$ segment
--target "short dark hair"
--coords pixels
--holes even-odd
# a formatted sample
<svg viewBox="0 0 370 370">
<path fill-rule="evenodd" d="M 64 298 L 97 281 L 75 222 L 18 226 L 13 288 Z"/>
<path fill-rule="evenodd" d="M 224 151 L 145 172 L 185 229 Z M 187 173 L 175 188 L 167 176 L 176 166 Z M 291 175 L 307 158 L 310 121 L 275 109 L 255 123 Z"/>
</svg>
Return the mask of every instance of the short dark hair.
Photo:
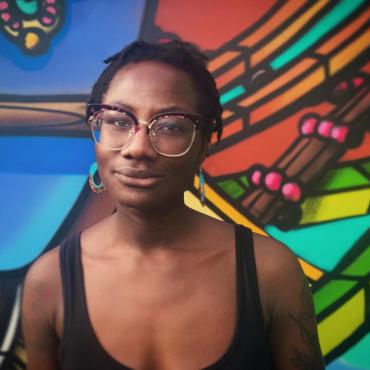
<svg viewBox="0 0 370 370">
<path fill-rule="evenodd" d="M 208 58 L 195 47 L 189 43 L 175 40 L 164 43 L 150 43 L 143 41 L 135 41 L 127 46 L 119 52 L 108 58 L 104 62 L 108 64 L 93 86 L 88 104 L 100 104 L 111 82 L 118 70 L 126 65 L 146 61 L 156 61 L 171 65 L 185 72 L 190 76 L 198 91 L 201 100 L 200 109 L 205 121 L 204 131 L 210 137 L 213 131 L 217 133 L 217 139 L 220 140 L 222 132 L 222 120 L 221 116 L 223 110 L 221 105 L 218 91 L 213 77 L 207 68 L 207 64 Z"/>
</svg>

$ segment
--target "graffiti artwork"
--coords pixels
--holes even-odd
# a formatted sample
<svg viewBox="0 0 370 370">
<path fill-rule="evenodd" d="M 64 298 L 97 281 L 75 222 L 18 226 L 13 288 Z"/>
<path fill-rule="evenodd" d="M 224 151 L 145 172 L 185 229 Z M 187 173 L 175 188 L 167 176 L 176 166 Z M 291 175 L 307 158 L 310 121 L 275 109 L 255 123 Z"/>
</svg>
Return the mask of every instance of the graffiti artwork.
<svg viewBox="0 0 370 370">
<path fill-rule="evenodd" d="M 370 36 L 370 8 L 365 0 L 316 1 L 298 0 L 292 1 L 262 0 L 257 3 L 237 0 L 227 1 L 166 0 L 113 2 L 108 8 L 102 0 L 87 1 L 83 0 L 0 1 L 0 158 L 0 181 L 2 185 L 0 264 L 0 369 L 25 369 L 26 358 L 20 330 L 20 302 L 23 278 L 31 262 L 65 238 L 113 211 L 113 206 L 104 194 L 92 195 L 87 186 L 89 166 L 95 161 L 93 145 L 84 122 L 85 102 L 94 79 L 103 68 L 102 60 L 136 38 L 159 42 L 171 39 L 182 39 L 197 45 L 209 56 L 209 68 L 216 80 L 223 107 L 224 132 L 222 142 L 213 145 L 204 166 L 206 199 L 204 208 L 197 199 L 198 177 L 194 182 L 194 189 L 185 194 L 185 201 L 190 206 L 217 218 L 246 225 L 259 232 L 280 240 L 295 252 L 312 287 L 321 346 L 329 370 L 370 369 L 367 351 L 370 346 L 370 285 L 370 136 L 368 128 L 370 95 L 368 48 Z"/>
</svg>

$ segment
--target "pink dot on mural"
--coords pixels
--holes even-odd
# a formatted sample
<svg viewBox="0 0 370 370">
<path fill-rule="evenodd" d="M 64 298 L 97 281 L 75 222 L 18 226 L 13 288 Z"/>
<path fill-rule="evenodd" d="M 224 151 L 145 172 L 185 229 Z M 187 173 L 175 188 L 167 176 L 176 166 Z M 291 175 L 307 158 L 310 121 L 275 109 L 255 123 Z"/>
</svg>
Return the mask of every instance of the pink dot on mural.
<svg viewBox="0 0 370 370">
<path fill-rule="evenodd" d="M 46 9 L 46 11 L 50 13 L 51 14 L 56 15 L 57 11 L 55 7 L 51 6 L 47 6 Z"/>
<path fill-rule="evenodd" d="M 3 13 L 2 15 L 1 13 L 1 18 L 6 22 L 8 22 L 9 21 L 11 17 L 9 13 Z"/>
<path fill-rule="evenodd" d="M 20 22 L 13 22 L 15 23 L 11 24 L 11 28 L 15 30 L 19 29 L 20 27 Z"/>
<path fill-rule="evenodd" d="M 3 1 L 1 1 L 0 4 L 0 9 L 1 11 L 7 9 L 8 7 L 8 6 L 7 2 Z"/>
<path fill-rule="evenodd" d="M 333 128 L 331 132 L 331 137 L 338 142 L 343 143 L 345 142 L 349 129 L 345 126 L 337 126 Z"/>
<path fill-rule="evenodd" d="M 279 189 L 281 187 L 282 177 L 278 172 L 271 172 L 267 174 L 265 178 L 265 183 L 268 189 L 275 191 Z"/>
<path fill-rule="evenodd" d="M 46 0 L 46 3 L 49 4 L 54 4 L 55 2 L 55 0 Z"/>
<path fill-rule="evenodd" d="M 45 25 L 49 25 L 54 21 L 50 18 L 45 16 L 43 17 L 42 18 L 42 23 L 47 24 Z"/>
<path fill-rule="evenodd" d="M 252 182 L 256 185 L 260 184 L 261 176 L 262 175 L 261 171 L 257 170 L 255 170 L 252 175 L 251 178 Z"/>
<path fill-rule="evenodd" d="M 362 85 L 364 81 L 364 78 L 360 77 L 356 77 L 352 79 L 352 81 L 355 87 L 358 87 Z"/>
<path fill-rule="evenodd" d="M 321 122 L 318 128 L 318 132 L 321 136 L 326 137 L 330 137 L 331 131 L 333 126 L 334 126 L 333 122 L 326 120 L 325 120 Z"/>
<path fill-rule="evenodd" d="M 304 135 L 308 135 L 313 134 L 318 121 L 319 120 L 315 117 L 310 117 L 306 119 L 305 119 L 301 127 L 301 131 Z"/>
<path fill-rule="evenodd" d="M 300 188 L 296 183 L 292 182 L 287 182 L 289 183 L 284 184 L 282 188 L 282 193 L 284 197 L 285 198 L 289 200 L 296 201 L 298 201 L 299 200 L 301 196 L 301 192 Z"/>
<path fill-rule="evenodd" d="M 348 89 L 348 83 L 345 81 L 342 82 L 336 86 L 335 91 L 340 92 L 344 91 Z"/>
</svg>

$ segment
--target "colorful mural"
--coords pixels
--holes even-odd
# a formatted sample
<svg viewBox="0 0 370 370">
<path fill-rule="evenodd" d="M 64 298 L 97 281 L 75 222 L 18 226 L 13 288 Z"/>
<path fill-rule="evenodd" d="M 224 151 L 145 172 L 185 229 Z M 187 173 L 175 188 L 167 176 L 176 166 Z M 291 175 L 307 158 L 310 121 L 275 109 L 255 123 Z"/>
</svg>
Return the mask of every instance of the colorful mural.
<svg viewBox="0 0 370 370">
<path fill-rule="evenodd" d="M 368 128 L 370 93 L 369 83 L 370 63 L 368 59 L 370 8 L 365 0 L 314 1 L 302 0 L 289 1 L 261 0 L 257 3 L 240 0 L 224 1 L 168 0 L 111 2 L 108 8 L 103 0 L 54 0 L 10 1 L 0 0 L 0 179 L 3 197 L 0 213 L 2 241 L 0 245 L 0 369 L 24 369 L 26 360 L 19 325 L 19 310 L 22 281 L 29 266 L 40 254 L 56 245 L 64 238 L 110 213 L 114 207 L 104 194 L 92 195 L 87 186 L 88 169 L 94 160 L 93 145 L 83 121 L 84 103 L 94 80 L 103 67 L 102 60 L 136 38 L 164 42 L 168 39 L 183 39 L 198 45 L 210 58 L 209 68 L 215 77 L 224 109 L 224 133 L 222 142 L 213 146 L 204 166 L 206 183 L 206 206 L 202 207 L 197 199 L 197 178 L 193 190 L 184 194 L 187 205 L 218 218 L 243 224 L 283 242 L 296 253 L 311 284 L 317 317 L 321 345 L 329 370 L 370 370 L 367 352 L 370 347 L 369 321 L 370 303 L 369 279 L 370 267 L 370 137 Z"/>
</svg>

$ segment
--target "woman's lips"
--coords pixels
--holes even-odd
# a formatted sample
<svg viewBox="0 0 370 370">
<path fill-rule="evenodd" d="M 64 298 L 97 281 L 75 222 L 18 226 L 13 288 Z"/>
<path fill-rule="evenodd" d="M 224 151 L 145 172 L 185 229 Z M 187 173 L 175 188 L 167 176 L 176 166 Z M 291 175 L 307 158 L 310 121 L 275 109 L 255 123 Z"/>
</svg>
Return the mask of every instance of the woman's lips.
<svg viewBox="0 0 370 370">
<path fill-rule="evenodd" d="M 114 173 L 118 180 L 123 184 L 127 186 L 133 187 L 148 188 L 152 187 L 156 185 L 160 182 L 163 177 L 163 175 L 148 169 L 140 169 L 128 167 L 124 167 L 114 171 Z"/>
</svg>

